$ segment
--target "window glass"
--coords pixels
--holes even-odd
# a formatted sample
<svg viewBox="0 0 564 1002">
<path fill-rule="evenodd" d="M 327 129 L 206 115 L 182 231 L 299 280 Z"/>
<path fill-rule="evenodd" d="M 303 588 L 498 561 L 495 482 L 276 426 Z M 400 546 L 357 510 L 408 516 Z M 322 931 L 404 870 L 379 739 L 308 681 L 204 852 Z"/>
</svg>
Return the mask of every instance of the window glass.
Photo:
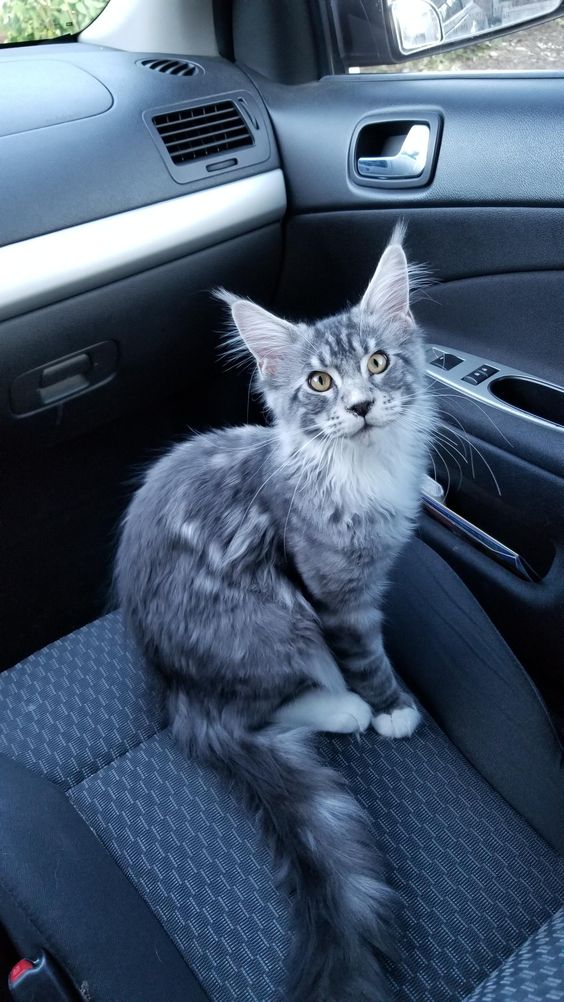
<svg viewBox="0 0 564 1002">
<path fill-rule="evenodd" d="M 534 27 L 526 28 L 505 37 L 474 44 L 461 49 L 418 58 L 405 63 L 380 66 L 350 67 L 349 72 L 411 73 L 417 72 L 518 71 L 547 71 L 564 69 L 564 19 L 557 19 Z"/>
<path fill-rule="evenodd" d="M 107 4 L 108 0 L 0 0 L 0 44 L 9 44 L 47 40 L 78 33 L 90 24 Z"/>
<path fill-rule="evenodd" d="M 471 71 L 547 71 L 564 69 L 564 19 L 560 18 L 539 23 L 538 18 L 549 16 L 560 8 L 561 0 L 318 0 L 330 23 L 330 35 L 340 63 L 351 72 L 410 73 L 420 71 L 460 72 Z M 394 63 L 401 53 L 410 58 Z M 513 33 L 501 36 L 497 32 L 512 29 Z"/>
</svg>

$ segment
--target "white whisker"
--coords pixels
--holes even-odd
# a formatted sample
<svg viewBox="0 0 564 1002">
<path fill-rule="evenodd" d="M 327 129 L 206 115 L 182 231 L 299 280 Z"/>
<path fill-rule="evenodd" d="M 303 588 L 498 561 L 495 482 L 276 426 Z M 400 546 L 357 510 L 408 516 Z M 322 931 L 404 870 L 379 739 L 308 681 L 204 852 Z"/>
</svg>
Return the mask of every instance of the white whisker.
<svg viewBox="0 0 564 1002">
<path fill-rule="evenodd" d="M 445 498 L 448 497 L 450 490 L 451 484 L 450 471 L 447 463 L 442 455 L 435 446 L 431 446 L 432 449 L 443 464 L 445 468 L 447 479 L 447 485 L 445 491 Z"/>
<path fill-rule="evenodd" d="M 461 439 L 469 446 L 469 455 L 472 474 L 472 478 L 475 479 L 475 471 L 473 453 L 474 446 L 470 441 L 462 422 L 454 415 L 449 412 L 446 412 L 448 417 L 452 420 L 455 421 L 462 431 L 462 435 L 458 433 L 453 429 L 449 427 L 449 431 Z"/>
<path fill-rule="evenodd" d="M 454 454 L 450 450 L 444 442 L 440 442 L 436 447 L 438 451 L 443 448 L 452 459 L 456 465 L 458 469 L 459 473 L 459 488 L 461 487 L 463 478 L 463 472 L 460 463 Z"/>
<path fill-rule="evenodd" d="M 306 449 L 311 443 L 319 438 L 325 433 L 321 430 L 317 435 L 310 439 L 307 439 L 305 443 L 295 452 L 291 453 L 289 457 L 267 477 L 253 496 L 243 515 L 243 520 L 244 522 L 250 510 L 256 499 L 266 485 L 286 467 L 291 461 L 296 459 L 298 455 Z"/>
<path fill-rule="evenodd" d="M 466 463 L 468 463 L 468 459 L 465 453 L 458 448 L 456 446 L 447 435 L 443 432 L 436 430 L 435 433 L 435 438 L 439 439 L 444 445 L 448 444 L 453 451 Z"/>
<path fill-rule="evenodd" d="M 514 448 L 514 446 L 503 432 L 490 414 L 486 410 L 486 409 L 470 396 L 466 395 L 462 397 L 460 393 L 439 391 L 438 387 L 432 386 L 431 390 L 435 395 L 441 399 L 451 398 L 460 402 L 463 399 L 465 403 L 467 402 L 475 406 L 488 420 L 500 436 L 510 448 Z"/>
<path fill-rule="evenodd" d="M 466 440 L 471 450 L 475 451 L 477 455 L 481 460 L 488 471 L 493 481 L 496 491 L 500 497 L 503 495 L 498 481 L 490 464 L 478 446 L 471 442 L 468 436 Z M 471 466 L 474 479 L 475 479 L 475 471 L 473 465 Z"/>
</svg>

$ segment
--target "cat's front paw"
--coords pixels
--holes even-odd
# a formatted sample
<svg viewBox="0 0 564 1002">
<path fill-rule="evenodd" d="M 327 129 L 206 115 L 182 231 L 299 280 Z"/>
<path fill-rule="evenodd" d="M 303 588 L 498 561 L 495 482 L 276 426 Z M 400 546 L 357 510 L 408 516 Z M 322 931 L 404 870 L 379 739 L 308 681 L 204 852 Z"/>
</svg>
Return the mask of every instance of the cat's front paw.
<svg viewBox="0 0 564 1002">
<path fill-rule="evenodd" d="M 375 714 L 372 719 L 372 724 L 377 733 L 388 738 L 402 738 L 411 736 L 415 731 L 421 720 L 421 714 L 414 705 L 404 705 L 391 709 L 387 712 L 380 712 Z"/>
<path fill-rule="evenodd" d="M 361 697 L 352 692 L 347 692 L 339 697 L 338 704 L 326 720 L 324 729 L 333 733 L 353 733 L 364 732 L 370 724 L 372 716 L 372 709 Z"/>
</svg>

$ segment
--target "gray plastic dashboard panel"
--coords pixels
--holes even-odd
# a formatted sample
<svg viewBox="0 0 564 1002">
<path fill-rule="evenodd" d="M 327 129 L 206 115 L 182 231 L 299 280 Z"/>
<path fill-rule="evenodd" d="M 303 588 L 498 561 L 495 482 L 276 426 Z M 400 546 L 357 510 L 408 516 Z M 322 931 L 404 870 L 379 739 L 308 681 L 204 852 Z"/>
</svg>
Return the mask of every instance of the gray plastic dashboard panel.
<svg viewBox="0 0 564 1002">
<path fill-rule="evenodd" d="M 261 94 L 246 74 L 225 59 L 197 57 L 204 71 L 185 77 L 150 71 L 139 62 L 155 53 L 128 52 L 79 43 L 9 49 L 0 53 L 0 69 L 10 81 L 9 135 L 0 135 L 0 247 L 186 194 L 223 185 L 225 181 L 248 177 L 281 167 L 275 140 Z M 250 97 L 264 140 L 265 155 L 256 163 L 238 163 L 236 169 L 221 169 L 183 185 L 171 175 L 142 118 L 146 111 L 198 102 L 207 103 L 228 92 L 244 92 Z M 179 58 L 191 58 L 189 53 L 170 53 Z M 25 129 L 14 131 L 20 119 Z M 53 99 L 47 96 L 53 82 Z M 65 94 L 64 79 L 69 78 Z"/>
<path fill-rule="evenodd" d="M 31 58 L 4 63 L 2 54 L 0 65 L 0 137 L 47 127 L 102 114 L 111 108 L 113 101 L 111 93 L 99 80 L 83 69 L 61 60 Z"/>
<path fill-rule="evenodd" d="M 287 206 L 283 171 L 277 169 L 215 187 L 89 222 L 0 248 L 0 321 L 124 277 L 224 241 L 281 219 Z"/>
</svg>

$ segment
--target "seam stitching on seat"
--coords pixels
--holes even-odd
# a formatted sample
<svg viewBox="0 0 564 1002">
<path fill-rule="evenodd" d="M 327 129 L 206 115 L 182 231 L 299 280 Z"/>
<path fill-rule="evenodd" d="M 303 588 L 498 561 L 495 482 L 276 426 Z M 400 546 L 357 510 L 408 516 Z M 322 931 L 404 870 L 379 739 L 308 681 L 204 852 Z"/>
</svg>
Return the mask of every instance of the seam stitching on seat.
<svg viewBox="0 0 564 1002">
<path fill-rule="evenodd" d="M 86 770 L 82 770 L 78 779 L 69 785 L 59 784 L 66 796 L 85 781 L 93 777 L 145 743 L 151 740 L 158 734 L 167 729 L 166 726 L 159 726 L 151 733 L 141 738 L 133 744 L 128 745 L 121 751 L 113 757 L 98 765 L 90 771 Z"/>
<path fill-rule="evenodd" d="M 510 963 L 512 959 L 517 958 L 520 952 L 524 950 L 530 942 L 534 940 L 544 928 L 554 921 L 564 909 L 564 905 L 545 920 L 541 924 L 535 931 L 528 936 L 509 954 L 502 960 L 498 964 L 494 969 L 479 982 L 474 987 L 466 997 L 471 1000 L 475 993 L 488 986 L 489 982 L 499 975 L 503 976 L 504 968 Z"/>
</svg>

